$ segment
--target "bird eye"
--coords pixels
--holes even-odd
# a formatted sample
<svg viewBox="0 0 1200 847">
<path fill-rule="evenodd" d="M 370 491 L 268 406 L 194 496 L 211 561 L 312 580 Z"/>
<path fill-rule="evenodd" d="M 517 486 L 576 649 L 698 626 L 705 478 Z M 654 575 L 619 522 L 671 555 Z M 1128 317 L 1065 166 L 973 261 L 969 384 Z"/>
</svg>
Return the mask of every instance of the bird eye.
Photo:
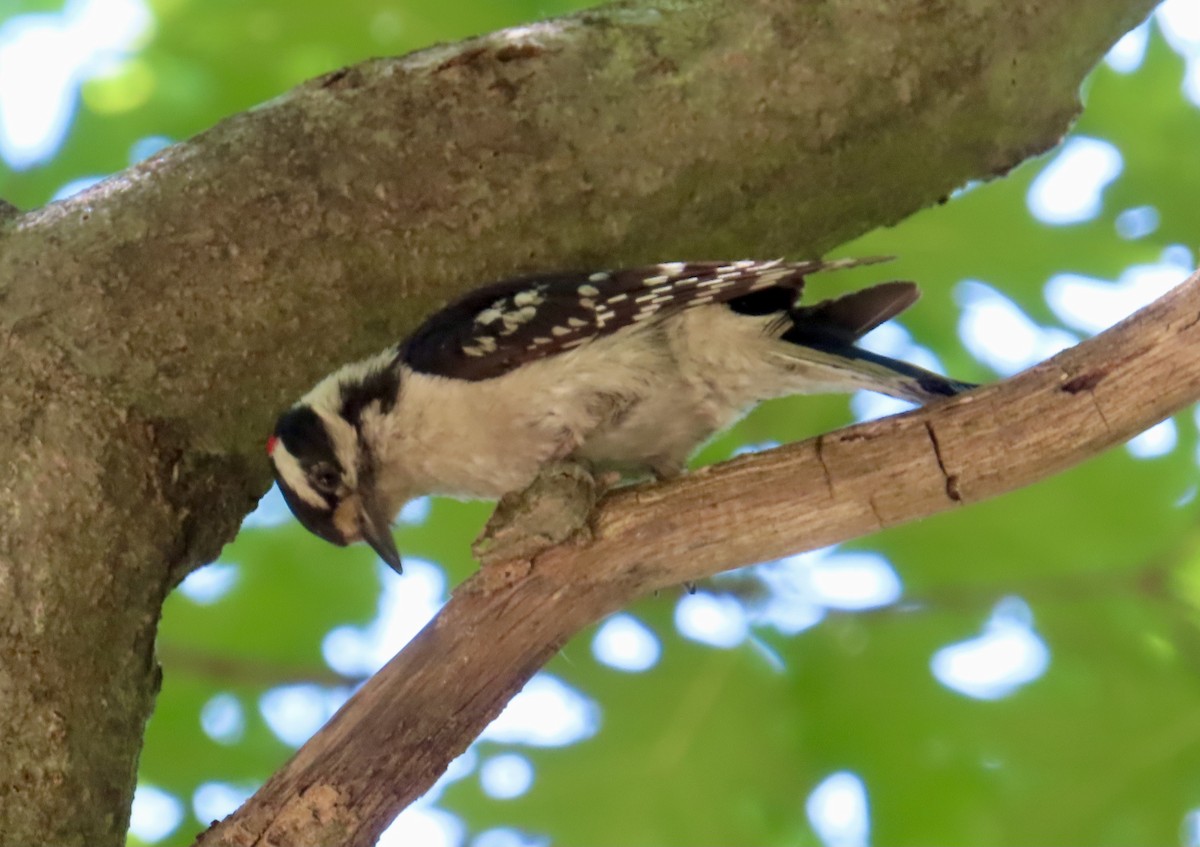
<svg viewBox="0 0 1200 847">
<path fill-rule="evenodd" d="M 332 465 L 322 463 L 315 466 L 310 470 L 309 477 L 314 486 L 323 493 L 336 493 L 341 480 L 341 475 Z"/>
</svg>

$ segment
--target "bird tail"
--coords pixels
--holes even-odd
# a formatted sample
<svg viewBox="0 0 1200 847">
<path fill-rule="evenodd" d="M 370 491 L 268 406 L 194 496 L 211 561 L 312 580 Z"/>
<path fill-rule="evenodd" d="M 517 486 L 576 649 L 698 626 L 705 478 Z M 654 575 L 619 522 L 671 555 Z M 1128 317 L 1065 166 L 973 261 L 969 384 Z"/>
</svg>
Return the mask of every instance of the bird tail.
<svg viewBox="0 0 1200 847">
<path fill-rule="evenodd" d="M 976 384 L 951 379 L 911 364 L 850 345 L 838 347 L 817 346 L 806 344 L 793 346 L 782 354 L 803 373 L 806 384 L 824 386 L 829 392 L 846 392 L 863 389 L 874 391 L 921 404 L 958 394 L 976 388 Z"/>
<path fill-rule="evenodd" d="M 831 391 L 867 389 L 919 403 L 950 396 L 975 388 L 974 384 L 950 379 L 914 365 L 857 347 L 854 343 L 868 332 L 901 312 L 918 299 L 919 291 L 912 282 L 888 282 L 809 306 L 795 306 L 781 316 L 776 328 L 779 339 L 788 343 L 779 347 L 778 352 L 806 374 L 805 379 L 827 384 Z"/>
</svg>

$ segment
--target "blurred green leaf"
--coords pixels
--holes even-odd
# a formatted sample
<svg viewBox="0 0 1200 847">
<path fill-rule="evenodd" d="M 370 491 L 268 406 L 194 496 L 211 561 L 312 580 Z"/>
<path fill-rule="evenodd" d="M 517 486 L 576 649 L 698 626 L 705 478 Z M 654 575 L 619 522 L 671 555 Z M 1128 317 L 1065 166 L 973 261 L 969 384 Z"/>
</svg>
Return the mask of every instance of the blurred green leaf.
<svg viewBox="0 0 1200 847">
<path fill-rule="evenodd" d="M 354 547 L 337 552 L 293 522 L 272 530 L 246 530 L 223 552 L 222 561 L 239 563 L 236 582 L 228 594 L 210 606 L 196 604 L 177 592 L 168 599 L 160 632 L 159 642 L 166 645 L 182 643 L 214 653 L 248 654 L 260 660 L 299 664 L 321 662 L 320 646 L 323 635 L 334 626 L 348 622 L 365 623 L 374 613 L 378 584 L 373 565 L 373 556 L 367 547 Z"/>
</svg>

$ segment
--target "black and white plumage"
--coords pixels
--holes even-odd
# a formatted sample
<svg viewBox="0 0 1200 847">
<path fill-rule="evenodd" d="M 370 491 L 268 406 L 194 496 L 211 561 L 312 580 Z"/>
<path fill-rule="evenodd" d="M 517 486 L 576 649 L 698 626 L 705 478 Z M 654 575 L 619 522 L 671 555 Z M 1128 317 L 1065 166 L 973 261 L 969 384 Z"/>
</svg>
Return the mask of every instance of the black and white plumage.
<svg viewBox="0 0 1200 847">
<path fill-rule="evenodd" d="M 670 476 L 679 473 L 695 448 L 764 399 L 791 394 L 874 390 L 920 403 L 972 387 L 854 346 L 859 337 L 914 303 L 919 293 L 912 282 L 889 282 L 809 306 L 798 305 L 806 274 L 875 262 L 879 260 L 679 262 L 633 269 L 530 276 L 482 287 L 429 317 L 408 339 L 378 355 L 335 371 L 281 416 L 268 447 L 278 482 L 290 507 L 307 528 L 337 545 L 365 539 L 397 570 L 401 562 L 391 537 L 390 522 L 408 499 L 426 494 L 492 499 L 525 488 L 547 463 L 564 459 L 584 459 L 600 469 Z"/>
</svg>

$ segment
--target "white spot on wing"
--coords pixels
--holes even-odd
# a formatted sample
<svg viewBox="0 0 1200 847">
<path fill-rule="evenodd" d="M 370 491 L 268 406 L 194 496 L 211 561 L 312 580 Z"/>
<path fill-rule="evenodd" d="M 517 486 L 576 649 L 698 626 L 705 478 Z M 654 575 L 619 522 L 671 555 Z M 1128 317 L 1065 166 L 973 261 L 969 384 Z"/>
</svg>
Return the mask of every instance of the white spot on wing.
<svg viewBox="0 0 1200 847">
<path fill-rule="evenodd" d="M 578 286 L 577 290 L 578 294 L 584 297 L 594 297 L 600 295 L 600 290 L 593 285 L 586 284 Z"/>
<path fill-rule="evenodd" d="M 683 273 L 687 265 L 683 262 L 659 263 L 659 269 L 665 274 L 676 276 Z"/>
<path fill-rule="evenodd" d="M 653 287 L 666 283 L 669 277 L 665 275 L 657 275 L 655 276 L 651 276 L 644 279 L 642 284 L 646 287 Z"/>
<path fill-rule="evenodd" d="M 593 282 L 601 282 L 605 281 L 610 277 L 609 273 L 605 271 L 593 273 L 587 278 Z"/>
</svg>

